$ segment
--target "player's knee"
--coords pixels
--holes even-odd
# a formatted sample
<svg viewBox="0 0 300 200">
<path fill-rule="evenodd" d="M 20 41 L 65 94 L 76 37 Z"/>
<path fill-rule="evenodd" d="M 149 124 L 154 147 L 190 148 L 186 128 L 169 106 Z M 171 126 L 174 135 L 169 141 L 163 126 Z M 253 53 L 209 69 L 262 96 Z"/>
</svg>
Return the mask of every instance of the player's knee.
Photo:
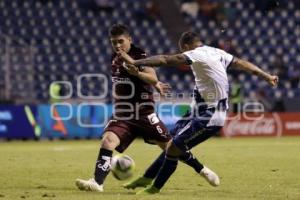
<svg viewBox="0 0 300 200">
<path fill-rule="evenodd" d="M 115 134 L 111 132 L 106 132 L 104 136 L 102 141 L 101 148 L 104 148 L 109 150 L 113 150 L 120 144 L 120 140 L 119 139 Z"/>
<path fill-rule="evenodd" d="M 171 156 L 175 156 L 176 157 L 181 155 L 182 153 L 182 151 L 171 141 L 170 141 L 167 146 L 167 154 Z"/>
<path fill-rule="evenodd" d="M 167 148 L 167 144 L 169 143 L 165 142 L 156 142 L 156 143 L 161 149 L 165 150 Z"/>
</svg>

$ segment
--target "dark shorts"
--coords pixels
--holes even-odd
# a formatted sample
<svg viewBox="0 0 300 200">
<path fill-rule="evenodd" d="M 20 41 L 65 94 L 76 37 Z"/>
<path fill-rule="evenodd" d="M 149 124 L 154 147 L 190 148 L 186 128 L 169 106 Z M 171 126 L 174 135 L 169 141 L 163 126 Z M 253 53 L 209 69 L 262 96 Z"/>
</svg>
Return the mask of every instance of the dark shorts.
<svg viewBox="0 0 300 200">
<path fill-rule="evenodd" d="M 222 127 L 220 126 L 210 126 L 208 127 L 207 125 L 210 119 L 214 112 L 214 110 L 210 110 L 212 111 L 205 111 L 201 112 L 196 118 L 192 113 L 187 113 L 181 120 L 177 121 L 176 125 L 175 125 L 174 129 L 171 130 L 171 134 L 173 138 L 173 142 L 177 147 L 183 151 L 187 151 L 191 149 L 200 143 L 201 143 L 217 133 Z"/>
<path fill-rule="evenodd" d="M 104 132 L 110 131 L 114 133 L 119 137 L 120 141 L 120 145 L 115 149 L 119 152 L 122 153 L 132 142 L 135 138 L 139 136 L 143 137 L 144 141 L 148 143 L 152 144 L 156 141 L 161 142 L 168 142 L 171 138 L 170 134 L 169 134 L 167 129 L 163 122 L 159 119 L 155 113 L 143 116 L 142 116 L 137 120 L 134 119 L 130 120 L 118 120 L 112 117 L 106 126 Z"/>
</svg>

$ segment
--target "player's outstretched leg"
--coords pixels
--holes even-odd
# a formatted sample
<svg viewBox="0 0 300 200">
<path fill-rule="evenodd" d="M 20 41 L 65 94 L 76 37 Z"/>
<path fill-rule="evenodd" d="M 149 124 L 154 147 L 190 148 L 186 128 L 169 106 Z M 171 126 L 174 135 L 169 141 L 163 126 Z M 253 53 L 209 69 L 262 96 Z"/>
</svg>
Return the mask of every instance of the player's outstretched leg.
<svg viewBox="0 0 300 200">
<path fill-rule="evenodd" d="M 210 185 L 215 186 L 219 186 L 220 184 L 220 180 L 217 174 L 205 166 L 204 166 L 202 170 L 200 171 L 200 175 L 205 178 Z"/>
<path fill-rule="evenodd" d="M 201 171 L 204 167 L 202 163 L 193 155 L 191 151 L 187 151 L 183 153 L 183 154 L 179 156 L 179 160 L 193 168 L 197 173 L 200 173 Z"/>
</svg>

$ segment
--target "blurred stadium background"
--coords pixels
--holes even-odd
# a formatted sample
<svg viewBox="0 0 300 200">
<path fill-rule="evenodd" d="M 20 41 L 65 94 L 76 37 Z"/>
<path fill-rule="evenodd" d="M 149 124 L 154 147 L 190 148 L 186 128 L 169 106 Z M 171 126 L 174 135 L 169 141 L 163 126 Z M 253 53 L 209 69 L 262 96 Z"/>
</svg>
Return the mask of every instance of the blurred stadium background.
<svg viewBox="0 0 300 200">
<path fill-rule="evenodd" d="M 287 132 L 292 135 L 300 133 L 299 113 L 300 109 L 300 19 L 299 2 L 295 0 L 240 1 L 236 0 L 223 1 L 219 0 L 166 0 L 162 1 L 154 0 L 49 0 L 0 0 L 0 7 L 0 113 L 0 138 L 51 138 L 55 137 L 88 138 L 99 137 L 104 124 L 103 110 L 111 111 L 110 56 L 112 52 L 108 35 L 108 28 L 115 23 L 124 23 L 130 27 L 135 43 L 145 49 L 149 55 L 177 52 L 177 40 L 181 32 L 189 29 L 199 32 L 202 39 L 206 44 L 221 48 L 237 56 L 250 60 L 266 70 L 280 76 L 279 87 L 270 89 L 265 82 L 257 77 L 231 71 L 229 76 L 232 83 L 232 111 L 238 112 L 235 106 L 248 102 L 259 102 L 263 104 L 265 112 L 270 112 L 265 119 L 261 124 L 241 120 L 230 129 L 230 135 L 281 135 Z M 173 95 L 181 97 L 176 100 L 189 103 L 189 94 L 194 86 L 192 74 L 186 65 L 173 70 L 157 69 L 159 79 L 164 82 L 169 82 L 173 88 Z M 161 117 L 171 127 L 176 117 L 167 115 Z M 179 116 L 187 109 L 183 104 L 176 112 Z M 108 79 L 109 90 L 105 86 L 103 77 Z M 52 110 L 49 103 L 56 103 Z M 254 132 L 248 126 L 256 126 Z M 52 97 L 61 96 L 60 100 Z M 268 128 L 269 132 L 261 132 Z"/>
<path fill-rule="evenodd" d="M 194 153 L 220 173 L 223 185 L 216 190 L 206 186 L 184 167 L 180 167 L 177 174 L 158 199 L 299 199 L 299 169 L 300 99 L 300 6 L 299 0 L 127 0 L 0 0 L 0 164 L 1 178 L 0 199 L 40 199 L 45 197 L 61 199 L 89 199 L 102 198 L 97 194 L 81 193 L 75 189 L 73 180 L 79 176 L 87 177 L 91 175 L 99 144 L 97 140 L 21 142 L 6 142 L 6 140 L 72 139 L 88 139 L 100 137 L 105 123 L 112 112 L 112 99 L 110 77 L 110 57 L 112 52 L 108 35 L 108 28 L 115 23 L 123 23 L 129 26 L 135 43 L 146 50 L 149 55 L 177 52 L 177 40 L 181 32 L 190 29 L 198 32 L 206 44 L 224 49 L 236 56 L 247 59 L 264 69 L 280 76 L 280 82 L 277 88 L 271 88 L 262 80 L 255 77 L 234 71 L 230 71 L 229 76 L 231 83 L 231 104 L 229 118 L 219 138 L 215 138 L 194 149 Z M 172 97 L 163 99 L 156 104 L 165 111 L 158 114 L 170 129 L 175 122 L 188 108 L 190 97 L 194 84 L 192 73 L 187 66 L 182 66 L 177 69 L 157 69 L 158 76 L 161 81 L 170 83 L 172 87 Z M 127 151 L 136 161 L 139 174 L 160 151 L 137 140 Z M 124 191 L 117 181 L 107 180 L 107 190 L 102 199 L 121 199 L 132 199 L 133 192 Z M 257 108 L 259 112 L 249 112 L 252 108 Z M 240 137 L 227 140 L 221 137 Z M 177 184 L 188 181 L 186 186 Z M 263 109 L 256 105 L 263 105 Z"/>
</svg>

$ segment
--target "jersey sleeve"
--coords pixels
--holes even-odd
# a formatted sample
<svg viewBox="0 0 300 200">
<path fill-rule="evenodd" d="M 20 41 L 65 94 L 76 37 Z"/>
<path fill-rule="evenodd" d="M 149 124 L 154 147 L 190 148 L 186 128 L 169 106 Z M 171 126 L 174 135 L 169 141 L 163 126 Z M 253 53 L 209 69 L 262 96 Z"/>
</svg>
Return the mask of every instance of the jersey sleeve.
<svg viewBox="0 0 300 200">
<path fill-rule="evenodd" d="M 190 50 L 192 51 L 187 51 L 182 54 L 186 57 L 186 58 L 189 64 L 190 64 L 194 63 L 196 59 L 195 58 L 195 54 L 196 54 L 195 50 Z"/>
</svg>

